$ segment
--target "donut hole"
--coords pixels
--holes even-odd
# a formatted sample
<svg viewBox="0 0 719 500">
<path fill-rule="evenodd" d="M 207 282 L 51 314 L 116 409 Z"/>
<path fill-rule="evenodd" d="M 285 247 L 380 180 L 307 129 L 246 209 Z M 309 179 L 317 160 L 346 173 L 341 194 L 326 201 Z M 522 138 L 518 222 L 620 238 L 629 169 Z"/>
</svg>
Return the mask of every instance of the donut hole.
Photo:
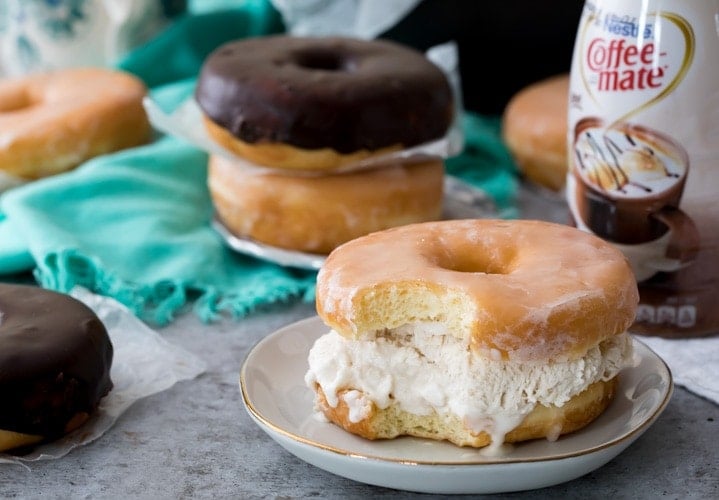
<svg viewBox="0 0 719 500">
<path fill-rule="evenodd" d="M 299 67 L 310 70 L 335 71 L 351 71 L 354 66 L 351 60 L 346 57 L 342 54 L 335 52 L 323 50 L 308 50 L 300 52 L 295 55 L 295 62 Z"/>
<path fill-rule="evenodd" d="M 454 252 L 448 252 L 439 258 L 436 264 L 442 268 L 448 270 L 463 273 L 472 273 L 495 274 L 502 275 L 510 273 L 513 269 L 514 253 L 508 250 L 502 252 L 496 251 L 493 252 L 488 249 L 474 248 L 467 248 Z"/>
<path fill-rule="evenodd" d="M 488 259 L 481 259 L 469 257 L 454 260 L 448 265 L 443 265 L 442 267 L 449 270 L 457 272 L 468 273 L 499 274 L 507 274 L 506 266 L 502 263 L 493 261 Z"/>
<path fill-rule="evenodd" d="M 24 88 L 19 88 L 11 92 L 0 97 L 0 112 L 2 113 L 20 111 L 24 109 L 29 108 L 36 104 L 37 100 L 33 96 L 29 90 Z"/>
</svg>

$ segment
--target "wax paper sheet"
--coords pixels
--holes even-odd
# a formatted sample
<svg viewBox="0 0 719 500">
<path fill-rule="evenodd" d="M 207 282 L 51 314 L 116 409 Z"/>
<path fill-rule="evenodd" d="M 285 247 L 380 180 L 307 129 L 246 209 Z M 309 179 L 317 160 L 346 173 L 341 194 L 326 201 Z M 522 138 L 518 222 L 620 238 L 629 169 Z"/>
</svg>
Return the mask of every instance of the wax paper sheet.
<svg viewBox="0 0 719 500">
<path fill-rule="evenodd" d="M 435 140 L 409 148 L 382 155 L 375 156 L 328 171 L 296 170 L 290 171 L 271 168 L 255 164 L 231 152 L 210 138 L 203 123 L 201 109 L 192 95 L 173 110 L 165 110 L 149 96 L 144 99 L 144 105 L 150 120 L 154 127 L 160 131 L 183 139 L 207 152 L 223 156 L 232 160 L 240 167 L 254 171 L 259 174 L 280 171 L 285 174 L 302 175 L 323 175 L 376 168 L 389 162 L 406 161 L 422 161 L 423 158 L 434 157 L 448 158 L 460 153 L 465 143 L 460 120 L 462 104 L 458 54 L 457 46 L 453 41 L 430 48 L 425 55 L 445 73 L 452 89 L 456 112 L 453 123 L 444 136 Z"/>
</svg>

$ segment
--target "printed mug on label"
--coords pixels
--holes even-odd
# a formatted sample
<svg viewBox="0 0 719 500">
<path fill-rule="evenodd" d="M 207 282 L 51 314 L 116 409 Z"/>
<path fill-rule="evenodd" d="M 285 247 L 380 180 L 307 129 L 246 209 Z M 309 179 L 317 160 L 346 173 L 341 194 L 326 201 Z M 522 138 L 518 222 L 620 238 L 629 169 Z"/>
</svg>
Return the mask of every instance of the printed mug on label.
<svg viewBox="0 0 719 500">
<path fill-rule="evenodd" d="M 578 166 L 572 184 L 574 213 L 578 214 L 578 223 L 584 228 L 618 245 L 633 263 L 637 281 L 643 281 L 660 271 L 675 271 L 694 260 L 699 244 L 699 235 L 694 221 L 679 208 L 689 169 L 689 160 L 686 151 L 671 138 L 640 126 L 623 123 L 607 128 L 599 118 L 585 118 L 576 123 L 573 147 Z"/>
</svg>

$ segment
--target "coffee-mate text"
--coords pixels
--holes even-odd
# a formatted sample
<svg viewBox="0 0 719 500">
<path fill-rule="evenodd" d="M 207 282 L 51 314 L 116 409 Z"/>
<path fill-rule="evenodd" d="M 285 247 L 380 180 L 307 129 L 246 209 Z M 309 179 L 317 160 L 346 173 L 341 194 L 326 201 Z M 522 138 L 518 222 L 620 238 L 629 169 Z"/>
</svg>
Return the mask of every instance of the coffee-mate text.
<svg viewBox="0 0 719 500">
<path fill-rule="evenodd" d="M 607 39 L 600 37 L 592 40 L 588 45 L 586 57 L 586 66 L 598 76 L 597 91 L 616 91 L 654 88 L 658 88 L 662 86 L 665 73 L 664 68 L 655 63 L 655 45 L 652 41 L 640 48 L 635 45 L 629 45 L 625 39 Z"/>
</svg>

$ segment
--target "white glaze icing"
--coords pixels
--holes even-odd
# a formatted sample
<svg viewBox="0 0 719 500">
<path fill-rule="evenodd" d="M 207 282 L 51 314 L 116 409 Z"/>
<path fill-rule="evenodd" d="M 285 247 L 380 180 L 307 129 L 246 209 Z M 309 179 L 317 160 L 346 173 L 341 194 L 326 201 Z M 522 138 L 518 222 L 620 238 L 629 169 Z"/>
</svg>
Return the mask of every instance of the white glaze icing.
<svg viewBox="0 0 719 500">
<path fill-rule="evenodd" d="M 638 295 L 634 278 L 624 256 L 616 249 L 595 237 L 570 227 L 538 221 L 455 220 L 410 225 L 376 233 L 351 241 L 332 252 L 317 276 L 317 311 L 325 322 L 345 335 L 364 336 L 368 333 L 361 323 L 374 310 L 386 308 L 383 297 L 393 296 L 397 303 L 387 315 L 396 323 L 382 326 L 394 327 L 418 318 L 400 317 L 402 310 L 416 311 L 411 305 L 432 297 L 439 305 L 433 310 L 452 311 L 463 327 L 454 332 L 472 339 L 478 349 L 494 350 L 511 359 L 531 361 L 580 354 L 590 345 L 611 334 L 622 332 L 631 324 Z M 457 313 L 456 302 L 462 302 L 461 317 Z M 424 317 L 419 320 L 433 320 L 438 318 Z"/>
</svg>

